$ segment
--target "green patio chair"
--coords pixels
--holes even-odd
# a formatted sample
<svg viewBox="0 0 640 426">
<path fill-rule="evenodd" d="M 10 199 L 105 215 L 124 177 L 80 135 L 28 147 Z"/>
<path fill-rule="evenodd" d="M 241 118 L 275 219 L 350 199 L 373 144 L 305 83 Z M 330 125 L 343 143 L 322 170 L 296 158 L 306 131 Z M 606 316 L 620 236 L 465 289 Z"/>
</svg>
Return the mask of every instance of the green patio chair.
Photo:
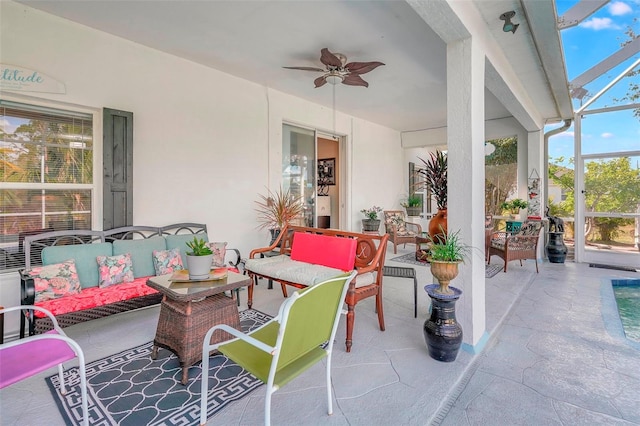
<svg viewBox="0 0 640 426">
<path fill-rule="evenodd" d="M 227 356 L 267 385 L 265 401 L 265 426 L 270 424 L 271 395 L 287 383 L 326 357 L 326 378 L 328 409 L 328 415 L 332 414 L 331 373 L 331 357 L 333 344 L 342 308 L 349 283 L 356 275 L 355 271 L 348 275 L 343 275 L 297 291 L 283 302 L 276 317 L 250 333 L 246 334 L 224 324 L 214 326 L 206 334 L 203 344 L 201 392 L 201 406 L 200 425 L 206 424 L 207 416 L 207 406 L 209 359 L 210 352 L 217 350 Z M 223 330 L 237 337 L 231 340 L 209 345 L 214 330 Z"/>
</svg>

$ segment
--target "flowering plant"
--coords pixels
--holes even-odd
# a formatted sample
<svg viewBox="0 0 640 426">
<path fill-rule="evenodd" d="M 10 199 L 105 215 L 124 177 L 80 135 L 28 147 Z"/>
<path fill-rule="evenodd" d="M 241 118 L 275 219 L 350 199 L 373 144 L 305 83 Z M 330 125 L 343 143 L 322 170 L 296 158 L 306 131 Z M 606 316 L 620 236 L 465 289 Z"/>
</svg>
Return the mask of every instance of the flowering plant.
<svg viewBox="0 0 640 426">
<path fill-rule="evenodd" d="M 378 218 L 378 213 L 382 212 L 382 208 L 377 206 L 374 206 L 368 209 L 362 209 L 361 212 L 369 219 L 373 220 L 377 220 Z"/>
</svg>

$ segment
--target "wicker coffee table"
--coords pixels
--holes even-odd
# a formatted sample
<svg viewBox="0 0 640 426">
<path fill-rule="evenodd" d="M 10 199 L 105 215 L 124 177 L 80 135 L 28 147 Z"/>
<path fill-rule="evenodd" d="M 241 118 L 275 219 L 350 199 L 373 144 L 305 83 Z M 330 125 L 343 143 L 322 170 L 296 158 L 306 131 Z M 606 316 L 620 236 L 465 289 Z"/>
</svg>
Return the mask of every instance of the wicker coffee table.
<svg viewBox="0 0 640 426">
<path fill-rule="evenodd" d="M 251 284 L 249 277 L 229 271 L 227 277 L 219 280 L 186 282 L 171 282 L 172 274 L 153 277 L 147 281 L 147 285 L 161 292 L 164 296 L 161 303 L 160 312 L 151 358 L 156 359 L 160 347 L 170 350 L 178 357 L 182 371 L 181 384 L 186 385 L 188 381 L 188 368 L 197 362 L 201 361 L 203 340 L 207 331 L 215 325 L 224 323 L 240 330 L 239 315 L 237 305 L 234 299 L 225 295 L 224 291 L 230 291 Z M 218 330 L 213 334 L 211 344 L 231 338 L 230 334 Z"/>
</svg>

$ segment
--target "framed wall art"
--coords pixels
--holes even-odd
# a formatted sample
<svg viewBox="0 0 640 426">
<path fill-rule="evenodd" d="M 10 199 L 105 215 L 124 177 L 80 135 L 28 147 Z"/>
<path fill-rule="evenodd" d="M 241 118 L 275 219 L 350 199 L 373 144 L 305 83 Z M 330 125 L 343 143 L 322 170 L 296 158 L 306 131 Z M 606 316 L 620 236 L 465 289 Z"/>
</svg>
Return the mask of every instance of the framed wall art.
<svg viewBox="0 0 640 426">
<path fill-rule="evenodd" d="M 336 185 L 335 176 L 335 158 L 331 158 L 327 159 L 318 159 L 318 186 Z"/>
</svg>

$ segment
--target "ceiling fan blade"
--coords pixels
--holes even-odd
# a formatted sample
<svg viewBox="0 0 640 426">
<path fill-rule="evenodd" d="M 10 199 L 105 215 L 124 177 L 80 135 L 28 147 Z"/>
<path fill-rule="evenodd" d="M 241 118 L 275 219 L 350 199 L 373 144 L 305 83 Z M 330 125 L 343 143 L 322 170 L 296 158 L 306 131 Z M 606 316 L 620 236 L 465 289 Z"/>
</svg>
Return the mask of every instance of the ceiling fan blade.
<svg viewBox="0 0 640 426">
<path fill-rule="evenodd" d="M 342 67 L 342 63 L 340 59 L 329 51 L 328 48 L 323 48 L 321 51 L 321 56 L 320 61 L 324 64 L 328 66 L 337 67 L 337 68 Z"/>
<path fill-rule="evenodd" d="M 314 67 L 286 67 L 286 66 L 282 68 L 288 69 L 299 70 L 310 71 L 321 72 L 325 72 L 326 70 Z"/>
<path fill-rule="evenodd" d="M 369 86 L 367 82 L 362 79 L 359 75 L 355 74 L 349 74 L 343 79 L 342 83 L 347 85 L 360 86 L 368 87 Z"/>
<path fill-rule="evenodd" d="M 386 65 L 381 62 L 374 61 L 372 62 L 352 62 L 347 64 L 343 67 L 352 73 L 357 74 L 362 74 L 367 73 L 382 65 Z"/>
<path fill-rule="evenodd" d="M 325 76 L 324 75 L 320 77 L 319 77 L 314 80 L 315 88 L 321 87 L 327 83 Z"/>
</svg>

